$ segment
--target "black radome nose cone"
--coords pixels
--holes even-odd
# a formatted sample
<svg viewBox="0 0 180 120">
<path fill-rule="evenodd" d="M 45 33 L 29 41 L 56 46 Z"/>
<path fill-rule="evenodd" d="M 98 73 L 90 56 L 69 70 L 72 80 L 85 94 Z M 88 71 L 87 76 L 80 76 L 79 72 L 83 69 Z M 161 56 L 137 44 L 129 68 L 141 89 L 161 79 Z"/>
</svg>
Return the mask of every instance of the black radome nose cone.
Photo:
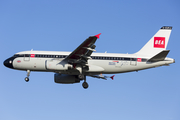
<svg viewBox="0 0 180 120">
<path fill-rule="evenodd" d="M 4 62 L 4 66 L 8 67 L 9 68 L 13 68 L 13 59 L 9 58 L 10 59 L 6 59 Z"/>
</svg>

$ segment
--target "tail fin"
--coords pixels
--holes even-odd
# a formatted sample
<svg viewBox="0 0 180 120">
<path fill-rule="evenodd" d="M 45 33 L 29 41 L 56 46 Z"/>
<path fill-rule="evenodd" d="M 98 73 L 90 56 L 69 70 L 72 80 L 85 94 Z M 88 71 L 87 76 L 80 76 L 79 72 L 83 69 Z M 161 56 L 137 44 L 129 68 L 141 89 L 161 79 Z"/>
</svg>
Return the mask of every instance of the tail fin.
<svg viewBox="0 0 180 120">
<path fill-rule="evenodd" d="M 142 55 L 146 55 L 151 57 L 159 53 L 164 50 L 166 50 L 166 49 L 169 39 L 171 33 L 172 27 L 168 26 L 163 26 L 148 42 L 144 45 L 142 49 L 137 52 L 136 54 Z"/>
</svg>

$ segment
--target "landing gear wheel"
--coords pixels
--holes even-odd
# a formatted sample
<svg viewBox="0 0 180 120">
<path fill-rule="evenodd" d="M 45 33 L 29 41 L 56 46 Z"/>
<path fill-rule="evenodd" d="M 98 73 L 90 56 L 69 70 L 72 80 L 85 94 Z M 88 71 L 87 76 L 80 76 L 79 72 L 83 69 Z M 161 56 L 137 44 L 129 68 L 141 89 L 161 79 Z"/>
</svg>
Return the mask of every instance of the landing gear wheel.
<svg viewBox="0 0 180 120">
<path fill-rule="evenodd" d="M 83 74 L 79 74 L 78 77 L 81 81 L 82 80 L 84 79 L 84 75 Z"/>
<path fill-rule="evenodd" d="M 26 76 L 25 81 L 28 82 L 29 80 L 28 76 L 27 78 Z"/>
<path fill-rule="evenodd" d="M 27 78 L 26 76 L 25 80 L 27 83 L 29 81 L 30 71 L 31 70 L 27 70 Z"/>
<path fill-rule="evenodd" d="M 83 86 L 84 89 L 87 89 L 89 85 L 88 84 L 87 82 L 83 82 L 82 86 Z"/>
</svg>

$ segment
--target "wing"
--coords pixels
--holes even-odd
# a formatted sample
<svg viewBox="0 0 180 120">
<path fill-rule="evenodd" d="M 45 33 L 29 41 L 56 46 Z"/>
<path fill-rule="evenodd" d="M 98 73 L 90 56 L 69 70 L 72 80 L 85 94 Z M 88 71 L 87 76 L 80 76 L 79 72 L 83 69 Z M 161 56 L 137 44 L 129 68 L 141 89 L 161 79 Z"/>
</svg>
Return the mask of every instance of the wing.
<svg viewBox="0 0 180 120">
<path fill-rule="evenodd" d="M 94 50 L 95 52 L 95 48 L 96 46 L 94 44 L 99 37 L 101 33 L 94 36 L 91 36 L 87 39 L 79 46 L 70 54 L 68 55 L 70 56 L 68 56 L 63 60 L 67 60 L 69 63 L 73 64 L 74 63 L 86 63 L 89 58 L 90 60 L 90 55 L 91 55 Z"/>
<path fill-rule="evenodd" d="M 100 75 L 96 75 L 90 76 L 96 78 L 103 79 L 107 80 L 107 78 L 112 78 L 110 79 L 114 80 L 114 76 L 116 75 L 110 76 L 105 76 L 101 74 Z"/>
</svg>

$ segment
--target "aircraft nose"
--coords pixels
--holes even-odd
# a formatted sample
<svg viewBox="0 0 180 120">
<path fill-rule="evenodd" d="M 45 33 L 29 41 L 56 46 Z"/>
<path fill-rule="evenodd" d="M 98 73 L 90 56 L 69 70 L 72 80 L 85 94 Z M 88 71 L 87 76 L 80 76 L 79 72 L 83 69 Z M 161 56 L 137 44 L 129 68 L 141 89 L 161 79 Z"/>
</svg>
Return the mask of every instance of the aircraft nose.
<svg viewBox="0 0 180 120">
<path fill-rule="evenodd" d="M 4 61 L 4 66 L 8 67 L 9 68 L 13 68 L 13 58 L 9 58 Z"/>
</svg>

